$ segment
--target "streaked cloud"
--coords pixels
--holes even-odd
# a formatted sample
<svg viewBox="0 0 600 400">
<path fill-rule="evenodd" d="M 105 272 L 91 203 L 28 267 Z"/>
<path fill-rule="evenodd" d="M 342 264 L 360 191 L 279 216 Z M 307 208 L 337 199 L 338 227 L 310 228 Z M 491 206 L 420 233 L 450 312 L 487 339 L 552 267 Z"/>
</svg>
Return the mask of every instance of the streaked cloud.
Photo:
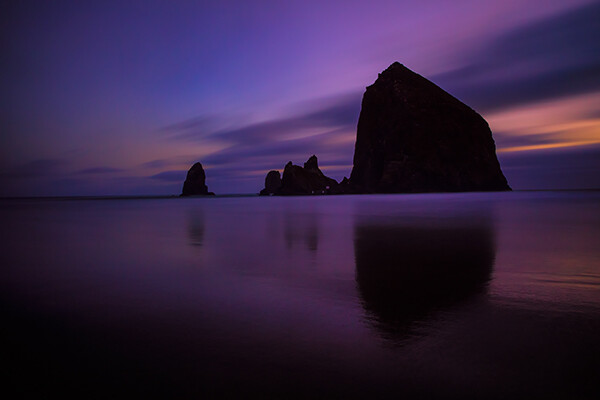
<svg viewBox="0 0 600 400">
<path fill-rule="evenodd" d="M 65 171 L 65 169 L 69 164 L 67 160 L 63 159 L 36 159 L 8 169 L 0 173 L 0 178 L 9 179 L 16 179 L 14 178 L 23 179 L 55 175 Z"/>
<path fill-rule="evenodd" d="M 600 106 L 600 92 L 597 93 L 518 106 L 485 115 L 495 134 L 498 151 L 506 151 L 529 150 L 556 147 L 580 146 L 580 145 L 600 143 L 600 119 L 595 114 Z"/>
<path fill-rule="evenodd" d="M 178 182 L 182 183 L 185 179 L 186 173 L 187 172 L 182 170 L 180 171 L 165 171 L 151 176 L 148 178 L 152 179 L 170 182 Z"/>
<path fill-rule="evenodd" d="M 118 173 L 123 171 L 124 170 L 119 168 L 115 168 L 104 166 L 100 166 L 102 167 L 96 167 L 88 168 L 77 171 L 77 174 L 107 174 Z"/>
<path fill-rule="evenodd" d="M 227 143 L 254 145 L 268 142 L 279 141 L 297 137 L 304 137 L 319 134 L 325 129 L 329 130 L 342 127 L 351 128 L 355 127 L 360 109 L 360 100 L 363 93 L 343 93 L 326 99 L 318 98 L 313 100 L 310 105 L 302 104 L 306 109 L 276 118 L 240 125 L 226 129 L 220 129 L 211 130 L 206 128 L 210 126 L 216 126 L 217 122 L 213 122 L 205 117 L 201 117 L 202 124 L 196 124 L 194 119 L 171 125 L 167 128 L 175 133 L 174 137 L 179 139 L 196 140 L 216 139 Z M 215 117 L 216 121 L 224 118 Z"/>
<path fill-rule="evenodd" d="M 460 68 L 431 77 L 435 82 L 452 91 L 454 95 L 481 111 L 488 111 L 551 99 L 561 98 L 600 91 L 600 40 L 596 40 L 600 35 L 600 3 L 596 2 L 545 19 L 534 21 L 490 39 L 479 48 L 466 53 L 461 58 L 469 61 Z"/>
</svg>

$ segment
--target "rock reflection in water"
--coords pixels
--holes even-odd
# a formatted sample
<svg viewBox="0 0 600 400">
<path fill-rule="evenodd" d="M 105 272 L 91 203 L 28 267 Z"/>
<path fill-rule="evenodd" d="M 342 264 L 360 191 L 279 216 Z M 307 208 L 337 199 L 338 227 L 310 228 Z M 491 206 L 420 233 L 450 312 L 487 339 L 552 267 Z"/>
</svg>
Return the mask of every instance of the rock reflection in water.
<svg viewBox="0 0 600 400">
<path fill-rule="evenodd" d="M 303 242 L 307 250 L 314 252 L 318 251 L 319 239 L 318 217 L 316 213 L 312 212 L 297 214 L 289 212 L 284 213 L 284 235 L 288 250 L 292 248 L 296 242 Z"/>
<path fill-rule="evenodd" d="M 422 320 L 436 310 L 445 309 L 473 295 L 485 292 L 493 267 L 495 252 L 494 237 L 489 221 L 476 218 L 472 219 L 455 218 L 448 220 L 409 223 L 401 221 L 358 220 L 355 225 L 354 242 L 357 287 L 364 307 L 371 321 L 386 339 L 401 339 L 411 332 L 411 325 L 415 322 Z"/>
<path fill-rule="evenodd" d="M 201 247 L 204 242 L 205 228 L 204 211 L 200 208 L 194 208 L 189 211 L 188 220 L 188 230 L 189 244 L 193 246 Z"/>
</svg>

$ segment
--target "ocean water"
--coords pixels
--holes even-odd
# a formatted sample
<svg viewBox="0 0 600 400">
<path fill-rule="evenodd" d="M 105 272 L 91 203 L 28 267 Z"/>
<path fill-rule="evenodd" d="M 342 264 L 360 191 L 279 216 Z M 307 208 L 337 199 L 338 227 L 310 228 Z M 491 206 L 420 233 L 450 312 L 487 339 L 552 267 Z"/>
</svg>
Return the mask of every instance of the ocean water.
<svg viewBox="0 0 600 400">
<path fill-rule="evenodd" d="M 600 191 L 301 197 L 238 197 L 139 199 L 45 199 L 0 201 L 0 294 L 3 317 L 2 361 L 7 391 L 14 390 L 22 397 L 75 394 L 87 398 L 117 398 L 143 395 L 176 398 L 264 397 L 290 398 L 596 398 L 600 393 Z"/>
</svg>

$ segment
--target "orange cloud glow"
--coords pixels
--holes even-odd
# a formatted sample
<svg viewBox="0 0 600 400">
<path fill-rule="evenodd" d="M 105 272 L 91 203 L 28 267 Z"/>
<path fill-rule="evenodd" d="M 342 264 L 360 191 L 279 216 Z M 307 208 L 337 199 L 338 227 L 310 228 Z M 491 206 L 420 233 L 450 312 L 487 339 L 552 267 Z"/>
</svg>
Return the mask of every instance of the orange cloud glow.
<svg viewBox="0 0 600 400">
<path fill-rule="evenodd" d="M 597 115 L 597 106 L 600 102 L 600 93 L 592 94 L 523 106 L 516 107 L 486 116 L 489 122 L 493 132 L 497 132 L 514 142 L 518 142 L 520 138 L 524 139 L 522 144 L 503 145 L 499 139 L 498 152 L 506 152 L 586 145 L 600 143 L 600 119 Z"/>
</svg>

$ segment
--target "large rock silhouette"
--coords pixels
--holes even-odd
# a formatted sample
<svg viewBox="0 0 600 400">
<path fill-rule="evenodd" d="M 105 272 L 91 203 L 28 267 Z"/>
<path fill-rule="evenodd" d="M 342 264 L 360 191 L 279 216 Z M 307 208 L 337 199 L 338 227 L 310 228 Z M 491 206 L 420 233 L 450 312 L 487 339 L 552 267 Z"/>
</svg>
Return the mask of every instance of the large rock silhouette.
<svg viewBox="0 0 600 400">
<path fill-rule="evenodd" d="M 205 172 L 200 162 L 196 162 L 188 171 L 183 187 L 182 191 L 181 196 L 202 195 L 214 195 L 214 193 L 208 191 L 207 185 L 205 183 L 206 177 Z"/>
<path fill-rule="evenodd" d="M 470 191 L 491 191 L 510 190 L 495 153 L 495 146 L 488 123 L 475 111 L 433 83 L 396 62 L 379 75 L 375 83 L 367 88 L 364 95 L 358 124 L 353 167 L 347 192 L 380 193 L 443 192 Z"/>
<path fill-rule="evenodd" d="M 324 175 L 318 166 L 318 161 L 316 156 L 312 155 L 303 166 L 294 165 L 291 161 L 287 163 L 284 169 L 280 185 L 277 179 L 280 174 L 276 171 L 270 171 L 265 180 L 265 188 L 259 193 L 262 195 L 296 195 L 329 194 L 339 185 L 335 180 Z"/>
</svg>

